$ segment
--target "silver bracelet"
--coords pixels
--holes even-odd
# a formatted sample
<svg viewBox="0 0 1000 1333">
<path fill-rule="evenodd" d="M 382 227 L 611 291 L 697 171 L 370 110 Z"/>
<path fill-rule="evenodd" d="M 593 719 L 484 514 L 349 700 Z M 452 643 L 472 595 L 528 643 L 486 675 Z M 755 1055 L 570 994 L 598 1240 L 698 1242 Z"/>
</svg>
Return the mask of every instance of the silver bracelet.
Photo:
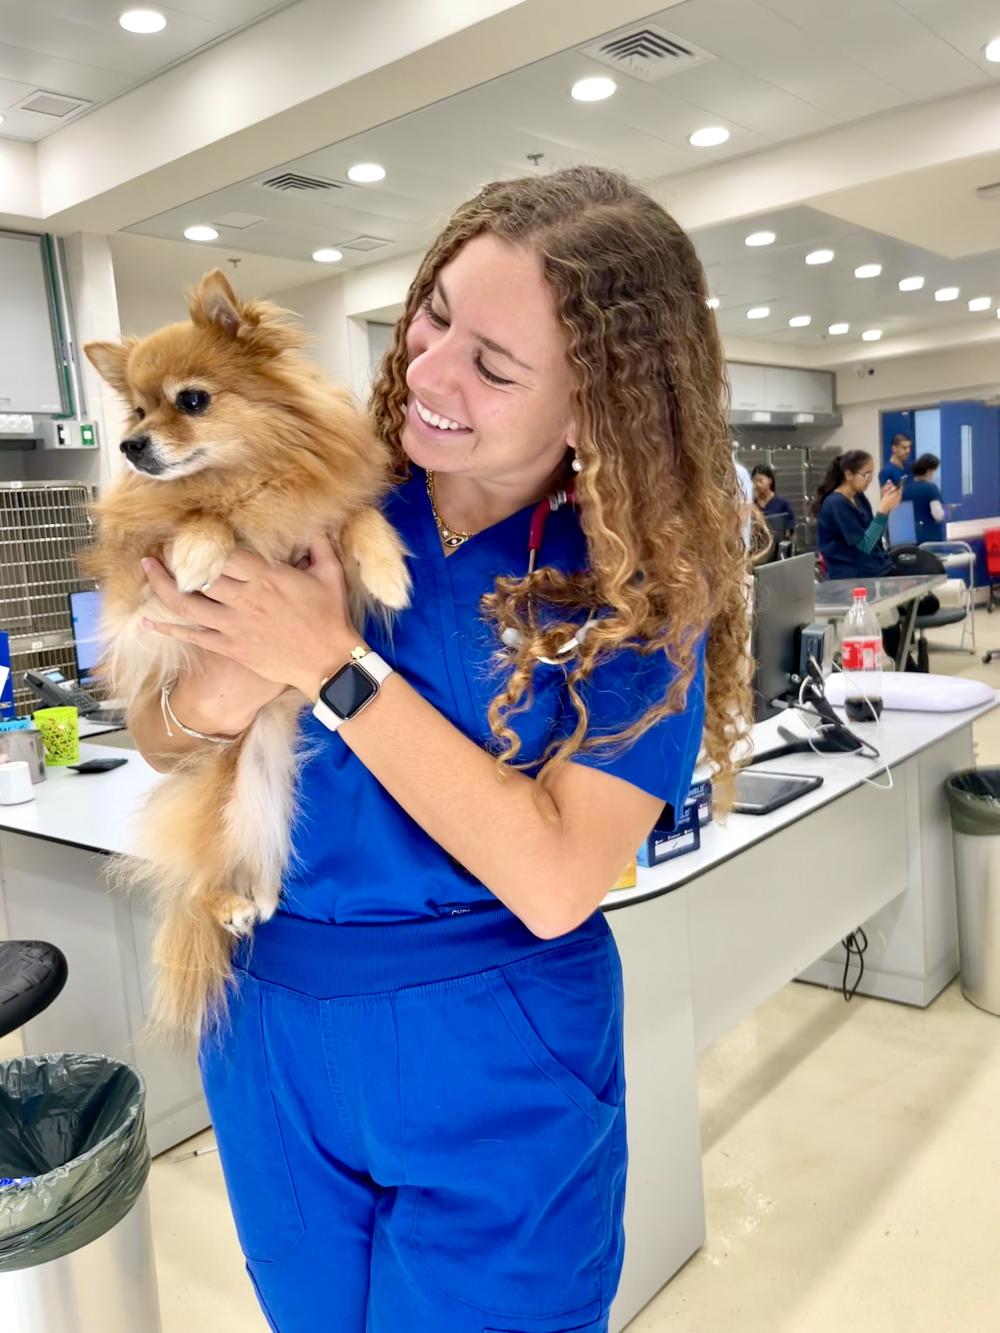
<svg viewBox="0 0 1000 1333">
<path fill-rule="evenodd" d="M 174 734 L 171 728 L 171 723 L 183 733 L 192 738 L 218 744 L 231 744 L 241 738 L 242 732 L 235 735 L 214 735 L 203 733 L 187 726 L 176 717 L 170 702 L 170 696 L 178 681 L 174 680 L 163 686 L 160 695 L 160 706 L 166 732 L 169 738 L 174 738 Z"/>
</svg>

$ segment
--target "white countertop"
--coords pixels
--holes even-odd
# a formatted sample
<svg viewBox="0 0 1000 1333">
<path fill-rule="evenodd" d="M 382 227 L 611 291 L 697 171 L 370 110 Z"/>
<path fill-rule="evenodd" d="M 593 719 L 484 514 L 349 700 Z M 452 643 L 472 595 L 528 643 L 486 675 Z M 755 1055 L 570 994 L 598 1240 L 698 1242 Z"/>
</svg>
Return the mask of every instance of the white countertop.
<svg viewBox="0 0 1000 1333">
<path fill-rule="evenodd" d="M 61 768 L 49 768 L 47 781 L 33 787 L 37 799 L 21 805 L 0 805 L 0 828 L 101 853 L 134 851 L 132 820 L 146 794 L 162 779 L 135 750 L 116 750 L 81 742 L 81 758 L 127 757 L 128 763 L 109 772 L 83 775 Z M 673 889 L 855 788 L 879 771 L 879 762 L 850 755 L 815 755 L 808 753 L 767 762 L 766 769 L 824 776 L 824 785 L 766 816 L 731 815 L 725 826 L 713 822 L 701 829 L 701 848 L 655 867 L 639 869 L 636 888 L 609 892 L 602 905 L 610 910 Z M 1000 700 L 996 695 L 993 701 L 976 708 L 947 713 L 886 711 L 877 739 L 874 726 L 859 728 L 869 735 L 890 764 L 897 764 L 990 711 Z M 793 713 L 784 713 L 754 727 L 754 744 L 758 753 L 782 743 L 778 726 L 804 734 L 804 725 Z M 881 799 L 878 791 L 870 790 L 872 803 Z"/>
</svg>

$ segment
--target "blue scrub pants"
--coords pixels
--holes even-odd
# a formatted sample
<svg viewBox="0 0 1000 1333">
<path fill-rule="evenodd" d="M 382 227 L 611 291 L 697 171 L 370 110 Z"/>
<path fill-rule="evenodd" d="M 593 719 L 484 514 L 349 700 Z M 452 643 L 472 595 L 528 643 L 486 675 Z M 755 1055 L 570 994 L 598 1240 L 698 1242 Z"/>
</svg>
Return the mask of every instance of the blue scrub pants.
<svg viewBox="0 0 1000 1333">
<path fill-rule="evenodd" d="M 569 936 L 540 940 L 505 908 L 489 908 L 433 920 L 401 923 L 328 925 L 280 915 L 258 929 L 252 948 L 241 949 L 227 1027 L 201 1044 L 202 1073 L 238 1234 L 260 1302 L 274 1333 L 608 1333 L 608 1311 L 622 1271 L 626 1150 L 620 961 L 608 925 L 598 912 Z"/>
</svg>

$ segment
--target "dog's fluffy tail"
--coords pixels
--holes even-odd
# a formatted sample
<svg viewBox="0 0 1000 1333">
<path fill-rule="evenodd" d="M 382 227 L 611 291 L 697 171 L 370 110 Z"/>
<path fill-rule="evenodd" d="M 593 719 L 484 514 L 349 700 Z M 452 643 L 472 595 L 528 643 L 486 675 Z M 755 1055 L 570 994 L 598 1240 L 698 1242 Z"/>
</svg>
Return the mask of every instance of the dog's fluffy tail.
<svg viewBox="0 0 1000 1333">
<path fill-rule="evenodd" d="M 196 901 L 176 904 L 162 917 L 154 943 L 153 958 L 156 971 L 151 1024 L 170 1039 L 193 1037 L 212 1032 L 223 1020 L 225 1013 L 225 991 L 231 972 L 233 937 L 206 912 L 199 911 Z"/>
</svg>

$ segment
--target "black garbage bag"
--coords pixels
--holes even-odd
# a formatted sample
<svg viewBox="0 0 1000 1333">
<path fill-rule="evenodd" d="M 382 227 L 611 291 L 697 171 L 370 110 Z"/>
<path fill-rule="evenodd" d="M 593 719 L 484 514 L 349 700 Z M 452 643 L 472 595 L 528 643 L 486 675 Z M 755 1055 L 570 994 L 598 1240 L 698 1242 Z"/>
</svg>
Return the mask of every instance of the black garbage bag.
<svg viewBox="0 0 1000 1333">
<path fill-rule="evenodd" d="M 132 1067 L 104 1056 L 81 1054 L 34 1055 L 0 1063 L 0 1273 L 35 1266 L 69 1254 L 103 1235 L 125 1217 L 139 1197 L 148 1175 L 150 1162 L 144 1118 L 145 1087 L 140 1075 Z"/>
<path fill-rule="evenodd" d="M 962 770 L 947 780 L 945 787 L 954 831 L 973 836 L 1000 836 L 1000 767 Z"/>
</svg>

